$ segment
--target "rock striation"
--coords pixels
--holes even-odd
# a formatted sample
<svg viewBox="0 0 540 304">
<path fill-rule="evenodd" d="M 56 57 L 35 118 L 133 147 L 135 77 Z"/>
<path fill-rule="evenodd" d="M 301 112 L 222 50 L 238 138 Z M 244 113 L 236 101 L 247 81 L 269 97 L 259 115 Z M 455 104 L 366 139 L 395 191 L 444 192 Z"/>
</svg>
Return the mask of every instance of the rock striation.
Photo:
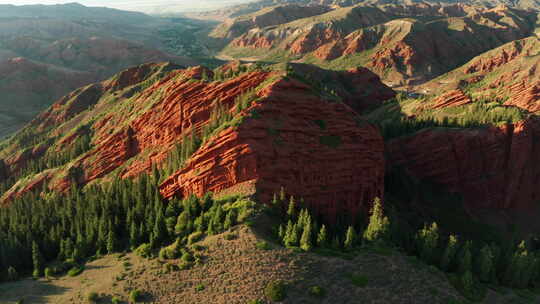
<svg viewBox="0 0 540 304">
<path fill-rule="evenodd" d="M 393 4 L 377 6 L 366 6 L 362 4 L 349 7 L 338 8 L 324 14 L 266 27 L 254 27 L 232 41 L 228 47 L 223 51 L 224 55 L 240 58 L 245 57 L 272 60 L 276 58 L 292 58 L 325 66 L 344 68 L 351 68 L 359 65 L 366 66 L 376 73 L 387 83 L 398 85 L 413 85 L 424 82 L 460 66 L 463 62 L 505 43 L 531 35 L 535 29 L 531 22 L 538 17 L 533 12 L 505 7 L 498 7 L 490 9 L 460 4 L 447 5 L 420 3 L 404 5 Z"/>
<path fill-rule="evenodd" d="M 262 202 L 270 202 L 272 195 L 283 187 L 291 194 L 313 204 L 314 209 L 331 221 L 335 221 L 338 213 L 346 211 L 353 216 L 366 210 L 375 197 L 384 197 L 384 143 L 377 129 L 366 123 L 359 123 L 354 110 L 342 103 L 330 103 L 310 94 L 311 88 L 304 83 L 294 80 L 279 80 L 258 92 L 259 100 L 245 112 L 257 113 L 256 117 L 249 117 L 236 129 L 229 128 L 221 132 L 215 139 L 200 149 L 191 159 L 186 167 L 169 177 L 160 187 L 163 197 L 185 196 L 191 193 L 201 195 L 208 191 L 219 192 L 234 188 L 234 192 L 243 191 L 255 193 Z"/>
<path fill-rule="evenodd" d="M 540 148 L 538 144 L 540 137 L 540 120 L 536 117 L 518 123 L 497 127 L 470 129 L 427 129 L 410 136 L 392 140 L 387 144 L 388 166 L 401 168 L 411 175 L 443 186 L 451 192 L 459 193 L 463 195 L 468 210 L 497 209 L 520 211 L 531 210 L 540 198 L 540 164 Z"/>
<path fill-rule="evenodd" d="M 232 117 L 213 133 L 205 135 L 203 144 L 181 167 L 173 169 L 159 188 L 164 198 L 183 197 L 192 194 L 201 195 L 209 191 L 220 193 L 234 192 L 257 196 L 263 202 L 269 202 L 273 194 L 283 187 L 298 199 L 302 198 L 331 221 L 344 209 L 353 216 L 367 208 L 374 198 L 384 196 L 384 143 L 378 129 L 360 118 L 357 112 L 379 105 L 385 100 L 394 96 L 394 92 L 383 84 L 376 75 L 363 68 L 339 72 L 327 71 L 311 66 L 298 64 L 262 67 L 252 65 L 230 64 L 219 70 L 229 76 L 215 79 L 214 71 L 202 67 L 182 68 L 170 63 L 141 65 L 124 71 L 107 81 L 82 88 L 61 99 L 7 143 L 0 152 L 12 174 L 17 174 L 32 161 L 44 159 L 75 145 L 81 136 L 91 134 L 91 147 L 56 167 L 48 168 L 19 181 L 1 197 L 4 202 L 30 191 L 39 191 L 45 188 L 61 192 L 69 190 L 73 183 L 82 186 L 111 180 L 116 177 L 133 178 L 157 166 L 165 167 L 172 148 L 196 135 L 202 136 L 207 125 L 215 123 L 217 109 Z M 7 158 L 14 151 L 24 151 Z M 40 140 L 25 140 L 34 136 Z M 240 99 L 246 104 L 241 108 Z"/>
</svg>

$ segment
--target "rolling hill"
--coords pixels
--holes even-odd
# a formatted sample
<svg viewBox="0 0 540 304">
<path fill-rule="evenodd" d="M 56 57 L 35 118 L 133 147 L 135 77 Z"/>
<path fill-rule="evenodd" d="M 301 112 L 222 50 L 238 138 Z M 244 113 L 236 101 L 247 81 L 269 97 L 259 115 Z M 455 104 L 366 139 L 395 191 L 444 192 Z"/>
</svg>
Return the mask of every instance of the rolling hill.
<svg viewBox="0 0 540 304">
<path fill-rule="evenodd" d="M 345 69 L 357 66 L 365 66 L 377 73 L 386 83 L 394 87 L 401 87 L 421 83 L 454 69 L 477 55 L 510 41 L 526 37 L 534 33 L 537 15 L 533 12 L 502 7 L 488 9 L 459 4 L 447 6 L 423 4 L 409 5 L 388 5 L 377 7 L 371 7 L 362 5 L 336 9 L 324 14 L 273 26 L 254 28 L 232 41 L 222 52 L 223 56 L 249 60 L 281 61 L 285 60 L 317 64 L 323 67 L 335 69 Z"/>
<path fill-rule="evenodd" d="M 182 28 L 187 29 L 187 25 L 170 20 L 152 17 L 142 14 L 103 8 L 91 8 L 76 4 L 47 6 L 43 5 L 16 6 L 4 5 L 0 8 L 0 59 L 2 83 L 0 91 L 2 95 L 2 120 L 0 128 L 0 137 L 5 137 L 28 122 L 37 114 L 57 99 L 78 87 L 105 79 L 127 67 L 148 62 L 171 60 L 184 65 L 192 65 L 196 62 L 183 56 L 173 55 L 189 52 L 183 45 L 192 43 L 180 36 L 171 42 L 167 35 Z"/>
</svg>

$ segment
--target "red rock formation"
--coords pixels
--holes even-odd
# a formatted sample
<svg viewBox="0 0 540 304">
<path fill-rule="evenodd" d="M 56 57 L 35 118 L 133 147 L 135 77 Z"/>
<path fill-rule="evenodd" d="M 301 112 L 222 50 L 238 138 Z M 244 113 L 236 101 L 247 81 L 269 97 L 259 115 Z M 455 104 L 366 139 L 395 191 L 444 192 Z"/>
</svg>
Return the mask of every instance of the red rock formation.
<svg viewBox="0 0 540 304">
<path fill-rule="evenodd" d="M 516 106 L 530 112 L 536 112 L 540 110 L 540 62 L 534 59 L 540 54 L 540 41 L 535 37 L 530 37 L 508 43 L 498 48 L 485 53 L 472 60 L 460 68 L 449 73 L 443 78 L 435 80 L 424 86 L 439 92 L 444 92 L 456 88 L 465 88 L 476 96 L 483 96 L 488 99 L 498 99 L 508 106 Z M 464 79 L 464 74 L 469 76 Z M 470 87 L 471 83 L 475 86 Z"/>
<path fill-rule="evenodd" d="M 525 82 L 521 82 L 517 83 L 510 88 L 511 96 L 509 100 L 504 104 L 516 106 L 520 108 L 524 109 L 530 112 L 536 112 L 540 111 L 540 80 L 535 83 L 528 84 Z"/>
<path fill-rule="evenodd" d="M 463 5 L 455 5 L 446 7 L 436 4 L 421 3 L 408 5 L 388 5 L 377 7 L 367 7 L 362 5 L 337 9 L 323 15 L 271 27 L 251 29 L 235 39 L 223 52 L 233 57 L 239 52 L 234 52 L 234 48 L 247 48 L 271 50 L 268 54 L 269 58 L 287 53 L 311 62 L 314 57 L 321 61 L 340 59 L 336 64 L 342 67 L 349 68 L 360 65 L 368 67 L 387 81 L 409 84 L 419 83 L 447 72 L 451 69 L 461 65 L 464 59 L 471 59 L 480 54 L 508 42 L 530 36 L 534 29 L 529 21 L 537 18 L 532 12 L 505 8 L 489 9 Z M 253 56 L 265 60 L 264 52 L 253 52 Z M 421 17 L 430 17 L 428 22 L 423 21 Z M 507 53 L 507 57 L 512 58 L 513 53 Z M 476 69 L 488 69 L 488 66 L 480 67 Z M 501 60 L 509 59 L 503 56 Z M 470 72 L 475 70 L 472 66 Z"/>
<path fill-rule="evenodd" d="M 514 125 L 473 129 L 436 129 L 423 131 L 411 136 L 390 141 L 387 145 L 387 153 L 390 166 L 398 166 L 405 169 L 411 175 L 443 186 L 450 191 L 462 194 L 469 210 L 494 209 L 530 210 L 540 199 L 540 148 L 538 144 L 540 137 L 540 121 L 535 118 Z"/>
<path fill-rule="evenodd" d="M 326 6 L 315 5 L 307 6 L 302 6 L 294 4 L 278 6 L 276 6 L 264 9 L 251 15 L 241 16 L 232 20 L 229 20 L 218 26 L 210 35 L 214 37 L 232 39 L 237 37 L 252 29 L 261 28 L 286 23 L 295 20 L 322 14 L 327 12 L 331 9 Z"/>
<path fill-rule="evenodd" d="M 460 90 L 454 90 L 446 93 L 441 96 L 434 101 L 433 109 L 437 109 L 441 108 L 459 106 L 469 104 L 473 102 L 470 97 L 466 95 Z"/>
<path fill-rule="evenodd" d="M 294 64 L 286 70 L 269 71 L 257 69 L 223 81 L 204 81 L 202 75 L 212 72 L 201 67 L 165 71 L 167 64 L 143 66 L 128 70 L 111 80 L 95 86 L 104 92 L 96 98 L 86 98 L 89 88 L 77 92 L 61 100 L 42 116 L 45 122 L 35 120 L 36 126 L 47 125 L 53 146 L 72 142 L 76 135 L 56 137 L 81 124 L 91 127 L 93 148 L 63 167 L 47 172 L 47 178 L 37 174 L 10 190 L 4 199 L 46 186 L 57 191 L 68 191 L 75 176 L 79 185 L 98 182 L 117 175 L 124 178 L 133 177 L 147 171 L 164 160 L 173 146 L 187 136 L 200 133 L 210 120 L 212 110 L 219 104 L 236 115 L 237 123 L 211 138 L 194 154 L 185 167 L 166 180 L 160 189 L 165 197 L 228 191 L 256 194 L 262 202 L 268 202 L 273 192 L 284 186 L 288 192 L 312 204 L 332 221 L 339 210 L 347 210 L 354 216 L 362 208 L 366 208 L 373 198 L 384 194 L 384 145 L 378 130 L 367 122 L 360 121 L 357 112 L 367 107 L 378 105 L 384 100 L 394 96 L 394 92 L 382 84 L 377 76 L 362 67 L 345 72 L 325 71 L 311 66 Z M 254 104 L 239 114 L 235 107 L 237 98 L 247 92 L 252 92 Z M 332 91 L 321 86 L 324 78 L 334 85 Z M 31 156 L 29 151 L 19 156 L 21 164 Z M 284 77 L 288 72 L 296 75 L 306 83 L 294 80 L 296 76 Z M 224 69 L 236 69 L 236 65 L 232 64 Z"/>
<path fill-rule="evenodd" d="M 160 189 L 164 197 L 185 196 L 193 193 L 201 195 L 208 191 L 221 192 L 233 188 L 252 194 L 256 193 L 261 202 L 269 202 L 273 193 L 282 186 L 291 194 L 298 198 L 302 197 L 330 220 L 334 220 L 337 211 L 346 210 L 353 215 L 373 201 L 374 197 L 382 197 L 384 188 L 384 168 L 383 141 L 377 129 L 367 123 L 361 126 L 356 123 L 354 110 L 343 104 L 326 102 L 310 94 L 311 87 L 297 81 L 280 80 L 259 93 L 260 100 L 243 114 L 256 110 L 257 117 L 248 118 L 236 129 L 230 128 L 223 131 L 194 155 L 185 168 L 175 173 L 162 184 Z M 336 140 L 334 147 L 324 142 Z"/>
</svg>

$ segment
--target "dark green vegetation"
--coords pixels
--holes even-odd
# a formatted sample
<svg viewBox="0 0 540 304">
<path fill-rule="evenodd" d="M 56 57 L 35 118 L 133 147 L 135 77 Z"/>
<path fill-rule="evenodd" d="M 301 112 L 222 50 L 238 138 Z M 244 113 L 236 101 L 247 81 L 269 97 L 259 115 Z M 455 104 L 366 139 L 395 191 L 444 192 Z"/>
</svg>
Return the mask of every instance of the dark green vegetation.
<svg viewBox="0 0 540 304">
<path fill-rule="evenodd" d="M 281 301 L 285 299 L 286 297 L 286 287 L 283 281 L 273 281 L 269 283 L 265 289 L 265 296 L 271 300 L 274 301 Z"/>
<path fill-rule="evenodd" d="M 510 123 L 515 123 L 523 120 L 530 115 L 528 112 L 517 107 L 508 106 L 504 106 L 502 101 L 496 98 L 490 99 L 472 99 L 472 103 L 466 105 L 449 107 L 445 107 L 438 109 L 433 109 L 434 101 L 437 97 L 432 96 L 415 99 L 416 98 L 406 98 L 402 93 L 394 99 L 388 101 L 382 106 L 367 114 L 366 118 L 372 122 L 379 125 L 385 139 L 390 139 L 408 135 L 427 128 L 459 128 L 463 129 L 472 128 L 479 128 Z"/>
<path fill-rule="evenodd" d="M 353 222 L 344 217 L 336 223 L 326 224 L 320 214 L 316 215 L 305 208 L 303 203 L 297 204 L 294 197 L 287 198 L 283 189 L 279 195 L 275 195 L 269 211 L 283 221 L 274 229 L 276 237 L 284 246 L 305 251 L 312 251 L 324 255 L 335 255 L 350 258 L 366 250 L 384 254 L 390 253 L 396 249 L 410 255 L 415 256 L 423 262 L 446 272 L 451 283 L 469 300 L 482 300 L 488 286 L 500 285 L 518 289 L 535 289 L 540 283 L 540 253 L 532 242 L 492 238 L 484 234 L 484 238 L 479 237 L 471 238 L 472 234 L 465 232 L 461 236 L 445 232 L 434 222 L 416 228 L 419 224 L 398 213 L 393 205 L 387 200 L 386 213 L 379 199 L 375 200 L 368 219 Z M 349 273 L 349 278 L 354 285 L 364 287 L 369 285 L 369 278 L 363 274 Z"/>
<path fill-rule="evenodd" d="M 138 252 L 144 247 L 149 255 L 160 247 L 176 239 L 173 255 L 181 254 L 181 245 L 186 244 L 192 240 L 196 234 L 215 234 L 243 221 L 249 216 L 252 205 L 247 201 L 239 201 L 235 198 L 220 200 L 214 200 L 210 194 L 200 199 L 194 197 L 163 203 L 157 190 L 156 184 L 159 179 L 159 174 L 156 170 L 153 176 L 142 175 L 138 180 L 118 180 L 107 186 L 98 186 L 87 188 L 84 192 L 76 189 L 66 195 L 51 195 L 44 199 L 32 194 L 14 201 L 10 207 L 0 209 L 0 269 L 7 274 L 9 268 L 10 278 L 16 278 L 15 272 L 29 273 L 32 268 L 34 277 L 42 276 L 46 264 L 55 261 L 63 266 L 74 265 L 67 273 L 73 277 L 83 271 L 82 263 L 91 256 L 139 247 Z M 191 262 L 191 256 L 182 256 L 183 261 Z M 63 268 L 58 268 L 54 274 L 64 272 Z"/>
</svg>

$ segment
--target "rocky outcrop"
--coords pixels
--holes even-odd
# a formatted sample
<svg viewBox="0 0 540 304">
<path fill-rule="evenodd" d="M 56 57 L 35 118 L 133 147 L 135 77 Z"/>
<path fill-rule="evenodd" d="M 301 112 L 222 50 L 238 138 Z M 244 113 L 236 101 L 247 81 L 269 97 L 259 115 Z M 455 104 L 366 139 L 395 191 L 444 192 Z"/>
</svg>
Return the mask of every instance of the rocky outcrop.
<svg viewBox="0 0 540 304">
<path fill-rule="evenodd" d="M 184 196 L 194 193 L 200 195 L 210 191 L 219 193 L 233 188 L 235 193 L 241 191 L 248 194 L 256 194 L 260 201 L 269 202 L 273 193 L 284 187 L 287 192 L 312 204 L 312 207 L 330 220 L 334 220 L 338 212 L 346 210 L 353 217 L 362 209 L 366 209 L 375 197 L 382 197 L 384 192 L 384 170 L 383 141 L 377 129 L 367 123 L 358 124 L 355 112 L 343 103 L 331 103 L 309 93 L 312 89 L 307 85 L 295 80 L 279 80 L 258 93 L 259 100 L 242 114 L 257 113 L 255 117 L 249 115 L 239 127 L 225 129 L 193 156 L 185 167 L 171 176 L 160 186 L 163 197 Z"/>
<path fill-rule="evenodd" d="M 453 90 L 446 93 L 434 100 L 434 104 L 432 108 L 435 109 L 458 106 L 464 105 L 472 103 L 472 101 L 470 97 L 466 95 L 460 90 Z"/>
<path fill-rule="evenodd" d="M 478 97 L 482 96 L 487 100 L 498 100 L 509 106 L 515 106 L 530 112 L 540 111 L 540 61 L 535 59 L 540 55 L 540 40 L 534 36 L 514 41 L 480 55 L 462 67 L 451 72 L 423 86 L 432 90 L 431 94 L 440 94 L 456 88 L 462 88 Z"/>
<path fill-rule="evenodd" d="M 524 211 L 531 210 L 540 198 L 540 144 L 540 122 L 536 117 L 522 122 L 505 126 L 473 129 L 428 129 L 407 137 L 393 140 L 387 143 L 388 165 L 392 167 L 399 167 L 412 176 L 443 186 L 448 190 L 463 195 L 465 205 L 471 212 L 484 209 Z"/>
<path fill-rule="evenodd" d="M 530 21 L 538 18 L 534 13 L 502 7 L 491 9 L 469 6 L 461 4 L 446 6 L 435 4 L 420 3 L 408 5 L 388 5 L 377 7 L 369 7 L 362 5 L 337 9 L 322 15 L 270 27 L 252 29 L 236 39 L 224 50 L 224 54 L 234 56 L 239 53 L 249 58 L 250 49 L 254 49 L 253 56 L 262 60 L 268 56 L 269 60 L 287 53 L 296 58 L 325 65 L 327 61 L 337 60 L 335 64 L 342 68 L 349 68 L 360 65 L 370 68 L 388 83 L 397 83 L 401 85 L 415 84 L 426 81 L 461 65 L 466 60 L 508 42 L 530 36 L 534 29 Z M 260 49 L 268 50 L 263 53 Z"/>
<path fill-rule="evenodd" d="M 265 8 L 255 13 L 242 16 L 227 21 L 217 27 L 211 34 L 211 36 L 221 38 L 232 39 L 237 37 L 252 29 L 266 27 L 286 23 L 303 18 L 319 15 L 327 12 L 331 10 L 330 7 L 321 5 L 303 6 L 294 4 L 266 7 Z"/>
<path fill-rule="evenodd" d="M 234 192 L 257 196 L 261 202 L 269 202 L 272 194 L 283 187 L 298 199 L 302 198 L 330 221 L 335 220 L 336 214 L 346 211 L 353 216 L 368 208 L 373 199 L 384 195 L 384 144 L 378 130 L 358 116 L 358 111 L 381 104 L 383 100 L 394 97 L 394 92 L 382 84 L 377 76 L 364 67 L 342 72 L 324 70 L 307 65 L 293 64 L 286 67 L 260 68 L 230 64 L 224 67 L 228 78 L 217 81 L 212 80 L 212 71 L 202 67 L 182 69 L 165 63 L 144 65 L 127 70 L 108 81 L 81 89 L 60 100 L 30 126 L 25 136 L 39 135 L 47 145 L 27 144 L 27 148 L 14 159 L 6 160 L 14 174 L 31 158 L 36 160 L 73 142 L 83 132 L 91 137 L 91 147 L 59 167 L 46 170 L 18 181 L 1 200 L 5 201 L 30 191 L 39 191 L 44 187 L 61 192 L 69 190 L 74 182 L 79 186 L 109 180 L 114 177 L 131 178 L 150 171 L 155 166 L 162 166 L 175 145 L 195 135 L 208 137 L 186 164 L 165 180 L 159 189 L 165 198 L 192 194 L 201 195 L 209 191 L 220 193 Z M 212 120 L 218 108 L 234 117 L 210 136 L 202 131 Z M 240 108 L 239 100 L 248 100 L 252 105 Z"/>
</svg>

